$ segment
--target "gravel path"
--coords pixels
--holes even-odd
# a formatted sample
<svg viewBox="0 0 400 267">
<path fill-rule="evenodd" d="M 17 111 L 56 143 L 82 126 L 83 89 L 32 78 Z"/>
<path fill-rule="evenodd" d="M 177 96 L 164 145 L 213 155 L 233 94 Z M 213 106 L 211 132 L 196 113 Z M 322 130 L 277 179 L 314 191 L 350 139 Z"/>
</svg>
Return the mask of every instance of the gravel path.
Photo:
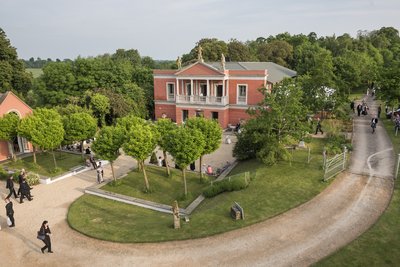
<svg viewBox="0 0 400 267">
<path fill-rule="evenodd" d="M 371 134 L 369 124 L 370 116 L 355 118 L 354 151 L 349 171 L 340 175 L 326 190 L 307 203 L 269 220 L 241 229 L 203 239 L 152 244 L 121 244 L 96 240 L 82 235 L 70 229 L 66 221 L 66 217 L 69 205 L 83 193 L 83 189 L 93 183 L 95 179 L 93 171 L 49 185 L 38 185 L 33 192 L 36 197 L 34 201 L 21 204 L 14 202 L 16 219 L 16 228 L 8 229 L 5 225 L 3 212 L 1 219 L 3 228 L 0 232 L 0 266 L 180 266 L 307 266 L 328 255 L 353 240 L 369 228 L 379 217 L 388 205 L 393 189 L 393 175 L 394 157 L 390 142 L 383 128 L 379 124 L 375 135 Z M 42 243 L 34 236 L 44 218 L 48 220 L 53 233 L 52 240 L 55 253 L 43 255 L 40 251 Z M 118 173 L 122 173 L 132 166 L 132 161 L 124 157 L 117 162 Z M 370 106 L 372 111 L 375 107 L 371 101 Z"/>
</svg>

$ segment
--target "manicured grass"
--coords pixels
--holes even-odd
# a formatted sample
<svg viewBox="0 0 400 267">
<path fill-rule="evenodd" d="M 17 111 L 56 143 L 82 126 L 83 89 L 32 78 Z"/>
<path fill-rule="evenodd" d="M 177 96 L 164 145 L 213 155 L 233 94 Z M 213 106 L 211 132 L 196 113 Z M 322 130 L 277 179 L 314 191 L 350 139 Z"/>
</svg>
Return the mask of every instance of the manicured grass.
<svg viewBox="0 0 400 267">
<path fill-rule="evenodd" d="M 391 202 L 385 213 L 381 216 L 376 224 L 369 230 L 357 239 L 331 256 L 319 262 L 316 266 L 399 266 L 400 262 L 400 214 L 399 210 L 400 204 L 400 176 L 395 182 L 395 187 Z M 394 127 L 393 123 L 383 118 L 379 123 L 383 122 L 392 141 L 395 151 L 395 156 L 400 152 L 400 135 L 394 137 Z"/>
<path fill-rule="evenodd" d="M 127 176 L 120 180 L 120 184 L 116 186 L 109 184 L 105 185 L 101 189 L 125 195 L 152 201 L 163 204 L 172 205 L 175 199 L 179 201 L 179 206 L 183 208 L 190 204 L 209 184 L 205 182 L 200 183 L 199 173 L 197 171 L 196 173 L 187 171 L 186 176 L 188 191 L 188 196 L 184 200 L 184 188 L 182 180 L 182 171 L 175 169 L 171 169 L 171 177 L 166 176 L 165 168 L 150 166 L 146 166 L 146 171 L 150 186 L 151 193 L 145 193 L 145 185 L 144 183 L 143 172 L 137 170 L 130 172 Z"/>
<path fill-rule="evenodd" d="M 121 242 L 154 242 L 197 238 L 216 234 L 239 228 L 259 222 L 280 214 L 309 200 L 322 191 L 329 184 L 321 182 L 323 174 L 321 166 L 322 158 L 321 154 L 324 140 L 320 139 L 313 139 L 312 160 L 310 164 L 304 163 L 308 152 L 297 150 L 293 152 L 294 158 L 291 164 L 287 162 L 282 162 L 273 166 L 269 167 L 255 160 L 242 162 L 233 170 L 232 174 L 250 171 L 252 180 L 248 188 L 238 191 L 221 194 L 213 198 L 204 200 L 192 214 L 189 223 L 182 222 L 180 231 L 172 229 L 173 221 L 172 215 L 158 212 L 89 195 L 82 196 L 71 205 L 68 214 L 68 221 L 71 227 L 84 234 L 100 239 Z M 235 200 L 244 208 L 246 220 L 233 221 L 230 216 L 230 208 Z"/>
<path fill-rule="evenodd" d="M 68 171 L 72 168 L 76 166 L 83 165 L 83 160 L 81 159 L 81 155 L 79 155 L 55 151 L 57 165 L 57 169 L 54 168 L 54 163 L 52 154 L 47 152 L 37 153 L 37 164 L 34 164 L 33 160 L 33 156 L 26 157 L 15 162 L 9 161 L 3 165 L 12 169 L 20 169 L 24 168 L 25 170 L 34 172 L 40 175 L 48 177 L 54 177 Z"/>
<path fill-rule="evenodd" d="M 26 70 L 27 72 L 31 72 L 34 78 L 36 78 L 43 74 L 43 70 L 38 68 L 27 68 Z"/>
</svg>

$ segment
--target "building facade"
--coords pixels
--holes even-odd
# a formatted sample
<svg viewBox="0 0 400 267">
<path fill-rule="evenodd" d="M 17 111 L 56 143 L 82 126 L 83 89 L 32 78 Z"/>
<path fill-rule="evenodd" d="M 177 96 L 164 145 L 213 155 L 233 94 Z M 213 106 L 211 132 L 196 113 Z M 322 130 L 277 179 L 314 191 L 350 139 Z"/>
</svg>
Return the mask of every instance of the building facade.
<svg viewBox="0 0 400 267">
<path fill-rule="evenodd" d="M 17 114 L 19 117 L 21 119 L 28 115 L 32 114 L 32 110 L 29 106 L 13 93 L 9 91 L 3 94 L 0 93 L 0 116 L 1 118 L 4 114 L 13 113 Z M 25 138 L 17 136 L 11 144 L 5 141 L 0 141 L 0 161 L 8 159 L 11 155 L 9 145 L 13 146 L 14 151 L 17 155 L 25 153 L 32 152 L 32 146 Z"/>
<path fill-rule="evenodd" d="M 178 123 L 184 122 L 187 118 L 195 116 L 203 116 L 206 118 L 216 119 L 223 128 L 231 127 L 236 124 L 241 120 L 245 120 L 250 117 L 245 111 L 249 108 L 254 107 L 263 100 L 264 96 L 258 89 L 263 88 L 272 89 L 273 85 L 278 82 L 287 77 L 292 77 L 296 76 L 296 72 L 271 62 L 224 62 L 223 57 L 221 62 L 210 62 L 206 63 L 201 60 L 182 69 L 174 70 L 154 70 L 154 89 L 155 115 L 156 119 L 163 117 L 167 117 Z"/>
</svg>

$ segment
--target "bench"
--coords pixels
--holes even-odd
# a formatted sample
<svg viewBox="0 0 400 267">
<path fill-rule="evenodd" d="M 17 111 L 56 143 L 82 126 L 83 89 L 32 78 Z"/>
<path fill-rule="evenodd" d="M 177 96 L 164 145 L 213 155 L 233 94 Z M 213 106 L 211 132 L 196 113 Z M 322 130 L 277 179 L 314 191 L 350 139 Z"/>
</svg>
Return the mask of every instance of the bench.
<svg viewBox="0 0 400 267">
<path fill-rule="evenodd" d="M 242 207 L 236 202 L 234 202 L 234 204 L 231 208 L 231 216 L 234 220 L 238 220 L 240 219 L 244 220 L 244 211 Z"/>
<path fill-rule="evenodd" d="M 85 169 L 87 167 L 85 166 L 76 166 L 72 168 L 70 168 L 71 173 L 72 172 L 77 172 Z"/>
</svg>

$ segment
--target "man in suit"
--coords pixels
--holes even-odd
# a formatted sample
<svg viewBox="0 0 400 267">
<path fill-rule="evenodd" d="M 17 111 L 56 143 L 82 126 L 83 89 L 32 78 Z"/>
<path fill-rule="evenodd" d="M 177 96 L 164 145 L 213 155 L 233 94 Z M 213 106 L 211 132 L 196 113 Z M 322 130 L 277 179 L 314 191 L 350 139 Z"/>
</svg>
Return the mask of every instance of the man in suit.
<svg viewBox="0 0 400 267">
<path fill-rule="evenodd" d="M 7 179 L 6 188 L 9 189 L 10 193 L 8 194 L 6 198 L 10 198 L 13 193 L 14 195 L 14 196 L 17 200 L 17 194 L 14 188 L 13 176 L 12 175 Z"/>
<path fill-rule="evenodd" d="M 32 199 L 32 197 L 30 193 L 30 187 L 27 183 L 25 179 L 24 178 L 21 184 L 21 188 L 20 188 L 21 190 L 20 203 L 23 203 L 23 198 L 26 197 L 30 202 Z"/>
<path fill-rule="evenodd" d="M 9 217 L 12 224 L 8 227 L 15 227 L 14 212 L 13 207 L 13 203 L 9 200 L 11 199 L 7 198 L 5 200 L 6 204 L 5 209 L 6 207 L 6 215 Z"/>
</svg>

